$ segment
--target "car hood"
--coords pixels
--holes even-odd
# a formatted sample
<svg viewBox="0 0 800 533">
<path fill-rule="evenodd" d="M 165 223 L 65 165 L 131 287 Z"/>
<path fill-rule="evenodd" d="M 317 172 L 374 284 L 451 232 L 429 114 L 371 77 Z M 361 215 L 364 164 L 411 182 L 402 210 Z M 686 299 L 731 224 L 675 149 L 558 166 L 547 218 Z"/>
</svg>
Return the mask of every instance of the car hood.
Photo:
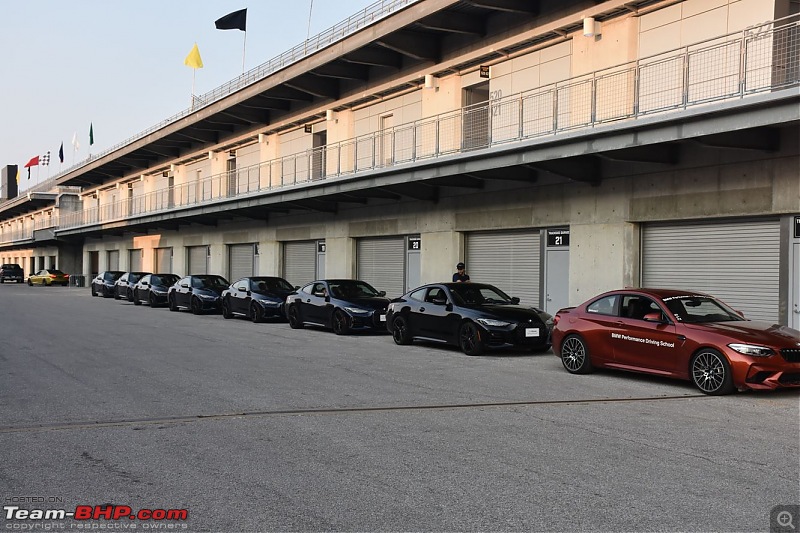
<svg viewBox="0 0 800 533">
<path fill-rule="evenodd" d="M 788 327 L 766 322 L 749 321 L 717 322 L 698 324 L 686 324 L 686 328 L 701 331 L 707 331 L 726 336 L 732 339 L 747 342 L 767 344 L 776 344 L 798 347 L 800 340 L 800 331 Z"/>
<path fill-rule="evenodd" d="M 294 294 L 294 291 L 287 290 L 285 291 L 256 292 L 251 293 L 253 297 L 257 297 L 263 299 L 268 299 L 284 301 L 289 295 Z"/>
<path fill-rule="evenodd" d="M 532 320 L 537 323 L 543 323 L 542 319 L 537 311 L 529 307 L 511 304 L 500 305 L 492 304 L 484 304 L 472 308 L 482 310 L 498 318 L 516 321 L 527 321 Z"/>
<path fill-rule="evenodd" d="M 390 301 L 388 298 L 382 297 L 368 297 L 366 298 L 357 298 L 344 300 L 340 299 L 339 301 L 343 304 L 347 305 L 351 305 L 373 310 L 386 308 Z"/>
</svg>

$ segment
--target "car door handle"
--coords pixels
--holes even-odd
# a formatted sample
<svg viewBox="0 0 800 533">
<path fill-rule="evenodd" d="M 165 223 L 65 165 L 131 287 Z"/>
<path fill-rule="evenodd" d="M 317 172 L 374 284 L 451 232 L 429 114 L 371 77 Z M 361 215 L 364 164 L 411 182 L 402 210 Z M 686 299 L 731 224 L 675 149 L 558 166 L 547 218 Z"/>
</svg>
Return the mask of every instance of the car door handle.
<svg viewBox="0 0 800 533">
<path fill-rule="evenodd" d="M 420 312 L 424 312 L 425 310 L 425 308 L 424 307 L 420 307 Z"/>
<path fill-rule="evenodd" d="M 678 335 L 677 338 L 679 341 L 685 341 L 686 339 L 687 338 L 683 335 Z"/>
<path fill-rule="evenodd" d="M 306 300 L 307 303 L 311 302 L 311 299 L 310 298 Z"/>
</svg>

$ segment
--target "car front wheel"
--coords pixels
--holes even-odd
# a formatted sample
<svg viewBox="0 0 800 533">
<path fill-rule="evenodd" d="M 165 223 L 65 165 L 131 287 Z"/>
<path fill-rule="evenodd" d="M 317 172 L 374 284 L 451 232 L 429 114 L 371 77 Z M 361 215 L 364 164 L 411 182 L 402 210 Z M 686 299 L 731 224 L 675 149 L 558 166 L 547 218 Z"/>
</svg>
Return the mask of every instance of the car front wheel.
<svg viewBox="0 0 800 533">
<path fill-rule="evenodd" d="M 149 303 L 150 307 L 155 307 L 157 306 L 157 302 L 155 296 L 151 293 L 149 296 Z"/>
<path fill-rule="evenodd" d="M 568 372 L 575 374 L 585 374 L 589 373 L 593 370 L 588 349 L 583 339 L 577 335 L 569 335 L 564 340 L 561 347 L 561 356 L 562 364 Z"/>
<path fill-rule="evenodd" d="M 230 305 L 227 299 L 224 299 L 222 302 L 221 312 L 224 319 L 230 319 L 234 317 L 234 316 L 230 308 Z"/>
<path fill-rule="evenodd" d="M 168 306 L 170 311 L 175 312 L 179 311 L 179 307 L 178 306 L 174 295 L 170 295 L 168 299 Z"/>
<path fill-rule="evenodd" d="M 350 323 L 349 318 L 343 311 L 337 310 L 334 313 L 332 323 L 332 328 L 335 334 L 340 335 L 345 335 L 349 333 L 350 329 Z"/>
<path fill-rule="evenodd" d="M 296 306 L 293 305 L 288 308 L 288 318 L 289 324 L 292 329 L 301 329 L 304 325 L 300 318 L 299 312 Z"/>
<path fill-rule="evenodd" d="M 134 291 L 130 299 L 133 301 L 133 304 L 138 306 L 142 303 L 139 297 L 138 291 Z"/>
<path fill-rule="evenodd" d="M 197 298 L 192 298 L 190 305 L 191 312 L 196 315 L 197 315 L 201 314 L 202 310 L 202 305 L 199 299 Z"/>
<path fill-rule="evenodd" d="M 480 331 L 474 323 L 470 322 L 465 322 L 461 327 L 459 331 L 459 346 L 466 355 L 473 356 L 481 355 L 484 351 L 484 344 L 480 336 Z"/>
<path fill-rule="evenodd" d="M 91 296 L 93 297 L 97 297 L 98 295 L 95 289 L 95 287 L 93 283 L 91 286 Z"/>
<path fill-rule="evenodd" d="M 733 392 L 735 388 L 733 384 L 730 366 L 726 359 L 721 353 L 716 350 L 710 349 L 703 349 L 694 356 L 691 363 L 691 374 L 693 382 L 698 389 L 705 394 L 714 395 L 724 395 Z"/>
<path fill-rule="evenodd" d="M 29 286 L 33 286 L 33 284 L 30 278 L 28 280 L 28 284 Z"/>
<path fill-rule="evenodd" d="M 253 302 L 250 307 L 250 317 L 253 323 L 259 323 L 264 321 L 264 316 L 263 309 L 257 303 Z"/>
<path fill-rule="evenodd" d="M 408 323 L 405 318 L 401 316 L 396 316 L 392 322 L 392 334 L 394 342 L 398 345 L 406 345 L 411 344 L 412 340 L 409 329 Z"/>
</svg>

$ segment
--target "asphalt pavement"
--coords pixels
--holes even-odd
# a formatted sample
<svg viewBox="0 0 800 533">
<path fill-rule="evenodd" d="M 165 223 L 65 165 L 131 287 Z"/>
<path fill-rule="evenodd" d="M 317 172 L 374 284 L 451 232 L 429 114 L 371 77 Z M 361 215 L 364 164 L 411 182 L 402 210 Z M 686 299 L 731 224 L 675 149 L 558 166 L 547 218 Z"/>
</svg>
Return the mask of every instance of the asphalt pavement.
<svg viewBox="0 0 800 533">
<path fill-rule="evenodd" d="M 430 345 L 396 346 L 388 334 L 358 334 L 342 337 L 321 329 L 292 330 L 283 322 L 253 324 L 246 320 L 157 309 L 90 296 L 88 288 L 34 287 L 0 284 L 0 496 L 5 502 L 0 528 L 7 531 L 92 529 L 157 529 L 205 531 L 769 531 L 773 506 L 800 503 L 800 397 L 796 392 L 742 393 L 724 397 L 703 397 L 688 383 L 614 372 L 569 375 L 552 353 L 497 352 L 468 358 L 457 349 Z M 186 521 L 120 520 L 31 520 L 9 515 L 8 505 L 24 510 L 73 509 L 80 505 L 188 510 Z"/>
</svg>

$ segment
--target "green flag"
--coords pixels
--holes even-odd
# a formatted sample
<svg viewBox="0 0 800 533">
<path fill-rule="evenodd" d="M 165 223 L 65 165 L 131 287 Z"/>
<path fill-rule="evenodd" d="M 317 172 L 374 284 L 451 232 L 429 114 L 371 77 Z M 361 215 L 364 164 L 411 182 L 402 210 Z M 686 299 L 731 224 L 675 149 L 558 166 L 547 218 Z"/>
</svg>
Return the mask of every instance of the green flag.
<svg viewBox="0 0 800 533">
<path fill-rule="evenodd" d="M 90 147 L 92 144 L 93 146 L 94 141 L 93 134 L 93 125 L 94 124 L 90 123 L 89 140 Z"/>
</svg>

